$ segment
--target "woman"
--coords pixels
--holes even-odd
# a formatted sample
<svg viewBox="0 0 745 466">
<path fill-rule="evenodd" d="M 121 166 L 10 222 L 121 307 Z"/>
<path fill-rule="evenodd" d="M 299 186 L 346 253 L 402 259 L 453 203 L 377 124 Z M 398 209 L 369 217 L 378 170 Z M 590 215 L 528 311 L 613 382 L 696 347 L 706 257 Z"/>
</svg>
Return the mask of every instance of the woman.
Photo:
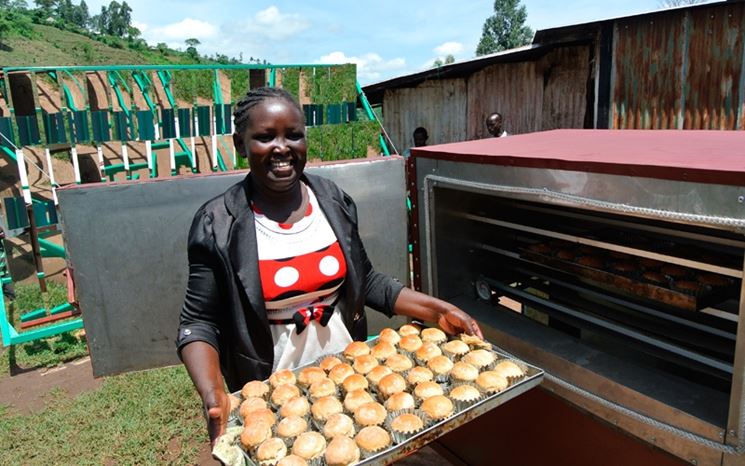
<svg viewBox="0 0 745 466">
<path fill-rule="evenodd" d="M 236 107 L 234 143 L 238 154 L 249 158 L 251 173 L 242 181 L 202 206 L 195 215 L 188 239 L 189 280 L 177 338 L 178 351 L 205 405 L 211 441 L 223 432 L 228 416 L 229 405 L 222 377 L 231 391 L 239 390 L 248 380 L 265 379 L 276 369 L 296 367 L 317 358 L 320 354 L 338 352 L 353 340 L 365 340 L 367 333 L 364 304 L 389 315 L 398 314 L 436 323 L 447 332 L 482 335 L 475 321 L 462 311 L 447 303 L 407 288 L 394 279 L 374 271 L 362 245 L 357 229 L 357 216 L 354 202 L 331 181 L 302 172 L 306 162 L 305 122 L 302 110 L 290 94 L 278 88 L 262 88 L 249 91 Z"/>
</svg>

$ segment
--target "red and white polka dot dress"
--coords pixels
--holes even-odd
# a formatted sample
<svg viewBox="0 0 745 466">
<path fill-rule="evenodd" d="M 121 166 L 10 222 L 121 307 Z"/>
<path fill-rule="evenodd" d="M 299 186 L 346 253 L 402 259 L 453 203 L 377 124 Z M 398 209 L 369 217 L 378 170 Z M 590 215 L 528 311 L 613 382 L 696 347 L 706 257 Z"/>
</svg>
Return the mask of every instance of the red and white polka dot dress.
<svg viewBox="0 0 745 466">
<path fill-rule="evenodd" d="M 293 224 L 281 224 L 268 219 L 253 205 L 259 260 L 259 268 L 268 317 L 272 321 L 290 320 L 299 309 L 321 305 L 332 305 L 338 297 L 338 291 L 346 276 L 346 263 L 339 244 L 312 191 L 304 185 L 309 197 L 308 208 L 304 218 Z M 315 320 L 310 321 L 304 330 L 298 334 L 294 323 L 274 324 L 270 325 L 274 343 L 274 361 L 273 370 L 296 367 L 313 361 L 322 355 L 342 351 L 352 340 L 339 312 L 335 311 L 325 327 Z"/>
</svg>

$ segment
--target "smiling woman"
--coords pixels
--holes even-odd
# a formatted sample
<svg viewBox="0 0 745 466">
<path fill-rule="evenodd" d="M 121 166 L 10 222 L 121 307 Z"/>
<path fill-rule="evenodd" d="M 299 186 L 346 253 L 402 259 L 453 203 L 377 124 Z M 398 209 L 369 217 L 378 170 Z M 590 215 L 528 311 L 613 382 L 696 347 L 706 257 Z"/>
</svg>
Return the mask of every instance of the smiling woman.
<svg viewBox="0 0 745 466">
<path fill-rule="evenodd" d="M 364 340 L 368 336 L 364 305 L 389 315 L 398 314 L 436 323 L 448 333 L 481 333 L 474 319 L 450 304 L 404 287 L 400 282 L 373 269 L 359 237 L 356 208 L 352 199 L 330 180 L 304 173 L 307 147 L 303 114 L 293 96 L 280 88 L 258 88 L 250 91 L 236 106 L 234 143 L 238 154 L 249 159 L 251 171 L 245 179 L 197 210 L 188 240 L 189 280 L 177 338 L 178 351 L 204 403 L 211 440 L 223 432 L 228 418 L 229 401 L 223 387 L 223 376 L 230 390 L 237 391 L 248 381 L 266 379 L 273 371 L 296 368 L 329 353 L 340 353 L 353 340 Z"/>
</svg>

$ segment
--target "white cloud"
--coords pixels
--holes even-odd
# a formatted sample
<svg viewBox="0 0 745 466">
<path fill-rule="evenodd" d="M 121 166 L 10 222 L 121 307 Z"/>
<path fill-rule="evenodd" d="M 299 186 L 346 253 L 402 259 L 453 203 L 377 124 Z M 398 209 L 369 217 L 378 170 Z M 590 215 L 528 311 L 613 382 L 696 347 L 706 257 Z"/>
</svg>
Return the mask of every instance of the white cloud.
<svg viewBox="0 0 745 466">
<path fill-rule="evenodd" d="M 262 35 L 272 40 L 285 40 L 305 30 L 310 26 L 310 22 L 301 16 L 296 14 L 284 14 L 275 6 L 271 6 L 258 12 L 250 19 L 242 24 L 242 28 L 246 33 Z"/>
<path fill-rule="evenodd" d="M 148 26 L 146 23 L 135 20 L 132 20 L 131 25 L 136 28 L 142 33 L 143 33 L 148 30 Z"/>
<path fill-rule="evenodd" d="M 152 40 L 158 42 L 167 42 L 177 40 L 184 40 L 190 38 L 196 38 L 201 40 L 210 38 L 217 35 L 218 28 L 210 23 L 205 21 L 198 20 L 190 18 L 186 18 L 178 22 L 159 27 L 156 27 L 149 31 L 148 36 Z"/>
<path fill-rule="evenodd" d="M 458 54 L 464 50 L 464 46 L 461 42 L 450 41 L 442 44 L 438 46 L 433 49 L 436 54 L 443 56 L 450 55 L 448 54 L 454 55 Z"/>
<path fill-rule="evenodd" d="M 353 63 L 357 65 L 357 74 L 358 78 L 363 84 L 377 81 L 389 76 L 395 71 L 401 71 L 406 67 L 406 63 L 405 59 L 399 57 L 387 60 L 383 59 L 379 54 L 372 52 L 364 54 L 360 56 L 347 56 L 342 52 L 336 51 L 320 57 L 321 58 L 316 62 L 326 64 L 334 64 Z"/>
</svg>

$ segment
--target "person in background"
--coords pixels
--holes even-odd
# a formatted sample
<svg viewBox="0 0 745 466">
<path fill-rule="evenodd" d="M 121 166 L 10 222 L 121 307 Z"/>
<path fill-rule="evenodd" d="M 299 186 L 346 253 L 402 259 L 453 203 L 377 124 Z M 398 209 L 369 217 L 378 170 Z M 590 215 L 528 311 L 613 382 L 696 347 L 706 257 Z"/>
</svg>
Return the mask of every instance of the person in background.
<svg viewBox="0 0 745 466">
<path fill-rule="evenodd" d="M 498 112 L 494 112 L 487 117 L 486 122 L 486 127 L 489 134 L 493 137 L 505 137 L 509 134 L 504 130 L 503 125 L 503 118 L 502 114 Z"/>
<path fill-rule="evenodd" d="M 299 367 L 323 355 L 341 352 L 351 341 L 368 339 L 365 305 L 389 316 L 401 315 L 436 324 L 448 334 L 468 333 L 483 338 L 476 320 L 450 303 L 413 290 L 373 268 L 359 236 L 357 210 L 353 199 L 330 180 L 305 172 L 307 145 L 304 115 L 294 96 L 279 88 L 253 88 L 236 106 L 234 144 L 238 154 L 249 159 L 250 173 L 241 181 L 203 205 L 196 213 L 188 237 L 189 276 L 185 299 L 180 318 L 177 341 L 178 352 L 202 400 L 212 442 L 225 431 L 230 404 L 224 387 L 237 392 L 247 381 L 267 379 L 274 370 Z"/>
<path fill-rule="evenodd" d="M 417 127 L 413 133 L 414 147 L 422 147 L 427 145 L 428 135 L 427 130 L 423 127 Z M 410 148 L 407 148 L 404 152 L 403 156 L 406 157 L 410 156 Z"/>
</svg>

